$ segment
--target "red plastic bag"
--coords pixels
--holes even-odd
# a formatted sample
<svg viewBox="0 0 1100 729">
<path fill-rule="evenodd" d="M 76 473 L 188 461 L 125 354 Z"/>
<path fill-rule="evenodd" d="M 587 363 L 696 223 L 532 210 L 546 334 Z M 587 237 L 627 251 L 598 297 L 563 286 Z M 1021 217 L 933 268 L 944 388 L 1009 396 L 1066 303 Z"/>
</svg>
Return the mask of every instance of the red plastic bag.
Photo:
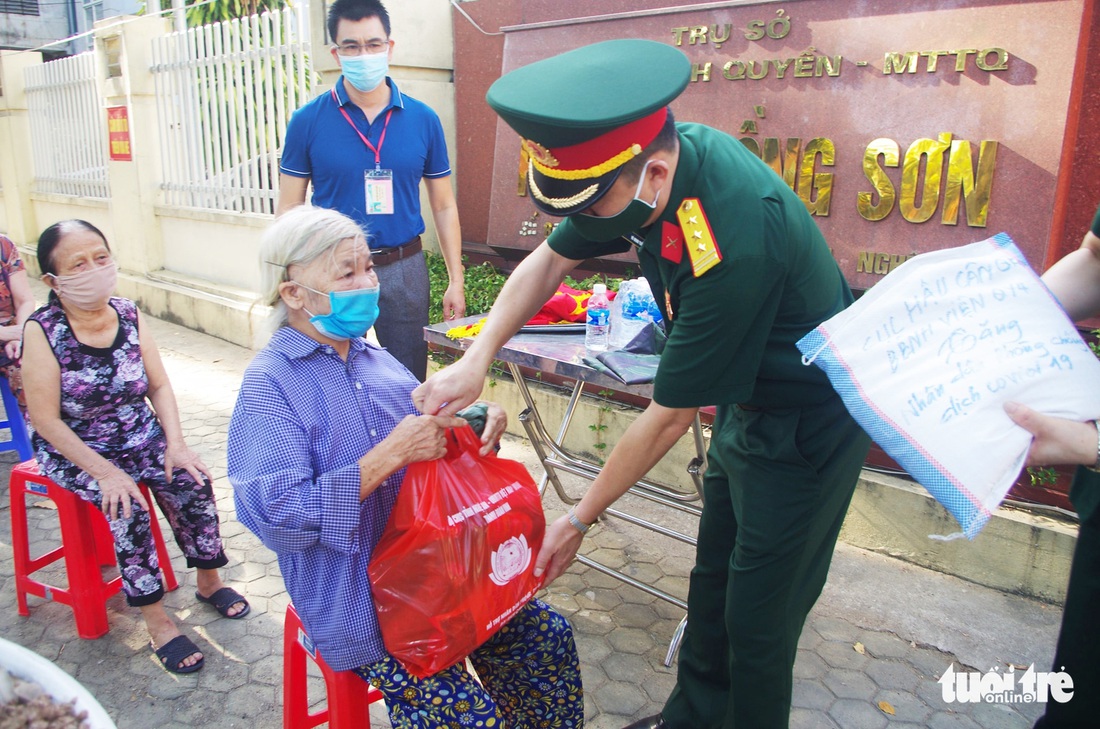
<svg viewBox="0 0 1100 729">
<path fill-rule="evenodd" d="M 448 431 L 448 453 L 438 460 L 410 464 L 387 526 L 374 551 L 368 570 L 385 649 L 413 675 L 422 678 L 454 665 L 487 640 L 536 594 L 543 580 L 533 576 L 534 562 L 545 533 L 545 519 L 536 485 L 523 464 L 491 455 L 479 456 L 480 440 L 470 427 Z"/>
</svg>

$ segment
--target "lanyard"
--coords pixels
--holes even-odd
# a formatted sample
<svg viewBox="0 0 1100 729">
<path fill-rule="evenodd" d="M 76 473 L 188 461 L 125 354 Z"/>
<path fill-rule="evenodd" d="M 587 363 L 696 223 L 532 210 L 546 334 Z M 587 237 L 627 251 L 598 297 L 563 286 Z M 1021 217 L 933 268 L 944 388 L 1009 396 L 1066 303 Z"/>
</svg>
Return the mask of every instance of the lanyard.
<svg viewBox="0 0 1100 729">
<path fill-rule="evenodd" d="M 382 132 L 380 136 L 379 143 L 377 148 L 363 134 L 355 124 L 347 112 L 340 103 L 339 99 L 334 88 L 331 91 L 334 100 L 338 105 L 338 109 L 348 123 L 353 129 L 364 143 L 375 155 L 376 169 L 380 169 L 380 153 L 393 109 L 392 105 L 386 115 Z"/>
</svg>

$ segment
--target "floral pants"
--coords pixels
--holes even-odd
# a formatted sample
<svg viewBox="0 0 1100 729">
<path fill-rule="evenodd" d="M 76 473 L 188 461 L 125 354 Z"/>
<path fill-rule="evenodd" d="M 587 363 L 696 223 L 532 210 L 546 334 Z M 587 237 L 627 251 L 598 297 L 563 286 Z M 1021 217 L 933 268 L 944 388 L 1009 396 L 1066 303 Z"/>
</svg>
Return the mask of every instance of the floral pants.
<svg viewBox="0 0 1100 729">
<path fill-rule="evenodd" d="M 355 669 L 358 674 L 383 693 L 394 729 L 425 729 L 483 727 L 500 729 L 579 728 L 584 725 L 584 705 L 578 658 L 571 628 L 565 618 L 537 598 L 528 603 L 512 620 L 469 656 L 480 682 L 460 663 L 424 679 L 413 677 L 392 657 Z"/>
<path fill-rule="evenodd" d="M 188 567 L 211 569 L 224 566 L 228 561 L 223 551 L 219 528 L 219 520 L 211 484 L 207 480 L 197 481 L 184 469 L 175 469 L 171 483 L 166 481 L 163 464 L 166 441 L 161 436 L 136 449 L 104 456 L 134 479 L 147 485 L 171 527 L 177 544 L 187 559 Z M 158 557 L 150 525 L 150 514 L 133 501 L 131 518 L 119 515 L 110 522 L 124 592 L 129 605 L 138 607 L 153 604 L 162 599 L 164 592 L 160 577 Z M 44 473 L 55 482 L 101 509 L 102 496 L 97 482 L 87 473 L 67 460 L 45 457 L 40 450 L 38 457 Z"/>
</svg>

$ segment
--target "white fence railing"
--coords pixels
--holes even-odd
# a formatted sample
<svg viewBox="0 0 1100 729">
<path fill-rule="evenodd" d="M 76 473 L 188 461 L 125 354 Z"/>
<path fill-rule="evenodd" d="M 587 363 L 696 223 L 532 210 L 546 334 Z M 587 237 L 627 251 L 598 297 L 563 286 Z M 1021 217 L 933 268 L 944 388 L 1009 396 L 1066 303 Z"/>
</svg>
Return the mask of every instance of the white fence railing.
<svg viewBox="0 0 1100 729">
<path fill-rule="evenodd" d="M 89 52 L 27 68 L 25 72 L 25 86 L 32 145 L 32 158 L 35 191 L 93 198 L 109 198 L 109 187 L 107 177 L 107 132 L 106 115 L 97 90 L 94 53 Z"/>
<path fill-rule="evenodd" d="M 293 8 L 195 28 L 153 40 L 153 69 L 161 136 L 161 159 L 166 204 L 243 212 L 273 213 L 275 209 L 279 156 L 290 114 L 310 98 L 314 77 L 309 59 L 308 6 L 304 3 Z"/>
</svg>

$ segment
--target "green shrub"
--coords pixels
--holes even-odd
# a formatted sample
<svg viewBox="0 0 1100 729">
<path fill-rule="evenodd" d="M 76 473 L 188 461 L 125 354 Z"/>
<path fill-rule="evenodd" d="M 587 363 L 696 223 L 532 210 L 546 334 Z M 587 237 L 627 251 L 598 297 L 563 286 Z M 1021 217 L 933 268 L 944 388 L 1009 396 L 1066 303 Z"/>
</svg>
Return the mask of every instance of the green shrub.
<svg viewBox="0 0 1100 729">
<path fill-rule="evenodd" d="M 496 299 L 507 277 L 489 263 L 483 263 L 475 266 L 467 266 L 465 273 L 465 294 L 467 313 L 470 315 L 486 313 Z M 426 256 L 430 281 L 430 294 L 429 317 L 430 323 L 437 323 L 443 321 L 442 300 L 449 281 L 443 257 L 436 253 L 427 252 Z M 463 260 L 464 266 L 467 260 L 464 255 Z"/>
</svg>

